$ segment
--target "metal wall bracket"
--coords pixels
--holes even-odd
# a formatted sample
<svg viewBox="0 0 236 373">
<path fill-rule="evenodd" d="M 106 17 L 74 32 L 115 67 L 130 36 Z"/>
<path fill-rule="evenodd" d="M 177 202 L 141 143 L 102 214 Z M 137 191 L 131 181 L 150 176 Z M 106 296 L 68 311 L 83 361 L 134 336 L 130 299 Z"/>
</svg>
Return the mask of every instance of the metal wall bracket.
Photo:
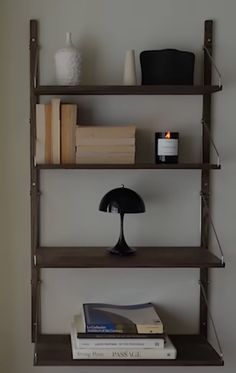
<svg viewBox="0 0 236 373">
<path fill-rule="evenodd" d="M 36 351 L 34 354 L 34 365 L 37 365 L 38 363 L 38 355 Z"/>
<path fill-rule="evenodd" d="M 222 76 L 212 56 L 210 52 L 206 46 L 203 46 L 203 50 L 205 51 L 211 62 L 211 63 L 215 70 L 218 76 L 218 85 L 221 89 L 222 85 Z"/>
<path fill-rule="evenodd" d="M 217 156 L 217 166 L 220 167 L 220 155 L 213 139 L 211 135 L 210 131 L 204 118 L 202 118 L 201 123 L 203 125 L 206 130 L 206 132 L 211 144 L 213 147 Z"/>
<path fill-rule="evenodd" d="M 210 223 L 214 233 L 217 243 L 219 250 L 221 254 L 221 262 L 223 266 L 224 264 L 224 255 L 221 243 L 220 242 L 216 229 L 214 224 L 213 221 L 209 207 L 206 200 L 206 196 L 208 199 L 209 195 L 204 194 L 201 190 L 200 195 L 205 206 L 207 210 L 208 215 Z"/>
<path fill-rule="evenodd" d="M 209 318 L 211 322 L 215 336 L 217 343 L 219 351 L 220 356 L 223 361 L 223 352 L 219 338 L 216 328 L 215 323 L 212 316 L 206 294 L 205 290 L 204 285 L 200 280 L 199 282 L 199 286 L 200 284 L 202 294 L 207 307 L 208 312 L 209 316 Z"/>
<path fill-rule="evenodd" d="M 37 265 L 37 256 L 35 254 L 33 257 L 34 263 L 35 268 Z"/>
</svg>

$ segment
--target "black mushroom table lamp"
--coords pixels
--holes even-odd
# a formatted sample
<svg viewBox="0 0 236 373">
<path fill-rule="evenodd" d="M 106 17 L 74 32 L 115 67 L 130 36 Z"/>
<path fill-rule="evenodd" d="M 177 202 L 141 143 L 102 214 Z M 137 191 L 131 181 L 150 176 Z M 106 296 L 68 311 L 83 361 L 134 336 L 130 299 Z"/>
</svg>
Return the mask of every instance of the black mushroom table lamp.
<svg viewBox="0 0 236 373">
<path fill-rule="evenodd" d="M 145 206 L 143 201 L 141 197 L 134 191 L 123 186 L 122 187 L 114 189 L 105 194 L 100 203 L 99 208 L 100 211 L 112 213 L 120 213 L 120 236 L 118 241 L 116 245 L 111 249 L 110 248 L 110 253 L 122 256 L 130 255 L 135 253 L 136 249 L 129 247 L 125 240 L 124 235 L 123 228 L 124 214 L 142 213 L 145 212 Z"/>
</svg>

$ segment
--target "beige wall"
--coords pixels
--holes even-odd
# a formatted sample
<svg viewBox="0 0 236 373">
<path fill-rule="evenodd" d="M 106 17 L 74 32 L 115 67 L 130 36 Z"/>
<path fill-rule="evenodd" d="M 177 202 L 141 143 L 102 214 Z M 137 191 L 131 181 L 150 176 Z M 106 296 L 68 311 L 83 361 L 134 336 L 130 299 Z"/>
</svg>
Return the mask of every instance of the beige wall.
<svg viewBox="0 0 236 373">
<path fill-rule="evenodd" d="M 197 56 L 196 81 L 200 76 L 199 60 L 203 37 L 203 20 L 210 18 L 215 20 L 216 60 L 222 71 L 224 86 L 224 92 L 214 96 L 214 136 L 222 157 L 222 171 L 213 173 L 213 211 L 214 219 L 226 256 L 227 266 L 225 270 L 212 270 L 211 299 L 212 308 L 225 354 L 226 366 L 220 371 L 230 373 L 235 371 L 235 321 L 236 305 L 234 288 L 235 278 L 235 200 L 234 196 L 236 184 L 235 172 L 235 101 L 236 93 L 235 72 L 236 60 L 235 21 L 236 3 L 232 0 L 118 0 L 20 0 L 0 0 L 0 44 L 1 48 L 0 65 L 0 108 L 1 112 L 0 135 L 1 160 L 0 187 L 1 216 L 0 305 L 0 373 L 61 372 L 93 372 L 96 368 L 32 368 L 33 353 L 30 341 L 30 247 L 29 154 L 29 60 L 28 56 L 29 20 L 34 17 L 40 21 L 41 67 L 41 82 L 48 84 L 55 82 L 53 55 L 56 50 L 63 45 L 65 32 L 72 31 L 75 43 L 80 46 L 83 53 L 83 82 L 121 84 L 125 49 L 135 48 L 138 63 L 138 55 L 142 50 L 169 47 L 193 50 Z M 127 238 L 132 245 L 199 245 L 199 205 L 200 171 L 161 172 L 127 171 L 73 171 L 61 172 L 43 172 L 42 183 L 42 243 L 47 245 L 60 244 L 71 244 L 112 245 L 118 234 L 118 217 L 99 213 L 97 207 L 101 197 L 106 191 L 123 183 L 139 192 L 144 198 L 147 209 L 146 214 L 127 218 L 126 230 Z M 67 332 L 71 318 L 84 301 L 98 301 L 126 303 L 151 300 L 159 305 L 163 318 L 171 331 L 195 332 L 197 328 L 198 306 L 198 271 L 194 270 L 102 270 L 48 270 L 43 272 L 42 299 L 43 327 L 44 331 Z M 181 158 L 198 161 L 199 157 L 201 106 L 201 99 L 197 97 L 146 97 L 90 97 L 78 99 L 81 122 L 94 123 L 136 123 L 140 133 L 138 141 L 140 158 L 151 159 L 153 147 L 153 131 L 167 127 L 181 131 L 182 138 Z M 190 372 L 205 371 L 215 372 L 215 368 L 192 368 Z M 180 372 L 191 369 L 174 368 L 167 371 Z M 122 371 L 144 371 L 134 368 L 123 368 Z M 110 372 L 110 368 L 102 368 L 95 371 Z"/>
</svg>

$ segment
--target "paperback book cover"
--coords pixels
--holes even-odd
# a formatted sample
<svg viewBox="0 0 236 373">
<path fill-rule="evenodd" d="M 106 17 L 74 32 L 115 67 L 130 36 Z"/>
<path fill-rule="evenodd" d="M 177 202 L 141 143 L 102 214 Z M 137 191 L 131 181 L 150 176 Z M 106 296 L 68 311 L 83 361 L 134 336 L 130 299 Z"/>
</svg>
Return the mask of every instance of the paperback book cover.
<svg viewBox="0 0 236 373">
<path fill-rule="evenodd" d="M 73 319 L 72 329 L 75 336 L 75 340 L 77 348 L 95 348 L 99 349 L 104 348 L 145 348 L 163 348 L 165 343 L 165 336 L 161 334 L 136 334 L 102 333 L 85 333 L 85 330 L 83 326 L 82 319 L 81 315 L 75 315 Z"/>
<path fill-rule="evenodd" d="M 88 303 L 83 305 L 83 320 L 86 332 L 105 333 L 159 333 L 163 334 L 163 325 L 159 317 L 153 304 L 149 303 L 132 305 L 124 305 L 126 306 L 97 303 Z"/>
<path fill-rule="evenodd" d="M 148 359 L 176 359 L 177 353 L 176 349 L 168 337 L 167 336 L 166 342 L 164 348 L 155 349 L 153 348 L 146 349 L 128 348 L 103 348 L 99 349 L 85 348 L 78 348 L 76 344 L 76 334 L 73 327 L 71 333 L 71 339 L 72 353 L 73 359 L 112 359 L 116 360 L 121 359 L 131 360 Z"/>
</svg>

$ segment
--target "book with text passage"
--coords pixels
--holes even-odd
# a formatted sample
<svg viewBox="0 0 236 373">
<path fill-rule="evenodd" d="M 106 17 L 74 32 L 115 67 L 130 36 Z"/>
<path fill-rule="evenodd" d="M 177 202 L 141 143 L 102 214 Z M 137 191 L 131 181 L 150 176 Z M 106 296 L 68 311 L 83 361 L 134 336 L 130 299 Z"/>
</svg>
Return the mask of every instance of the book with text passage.
<svg viewBox="0 0 236 373">
<path fill-rule="evenodd" d="M 72 354 L 73 359 L 95 359 L 111 359 L 115 360 L 124 359 L 128 360 L 151 359 L 176 359 L 177 351 L 175 347 L 168 336 L 166 338 L 166 342 L 163 348 L 114 348 L 79 348 L 76 343 L 76 335 L 72 324 L 71 334 L 71 338 Z"/>
</svg>

